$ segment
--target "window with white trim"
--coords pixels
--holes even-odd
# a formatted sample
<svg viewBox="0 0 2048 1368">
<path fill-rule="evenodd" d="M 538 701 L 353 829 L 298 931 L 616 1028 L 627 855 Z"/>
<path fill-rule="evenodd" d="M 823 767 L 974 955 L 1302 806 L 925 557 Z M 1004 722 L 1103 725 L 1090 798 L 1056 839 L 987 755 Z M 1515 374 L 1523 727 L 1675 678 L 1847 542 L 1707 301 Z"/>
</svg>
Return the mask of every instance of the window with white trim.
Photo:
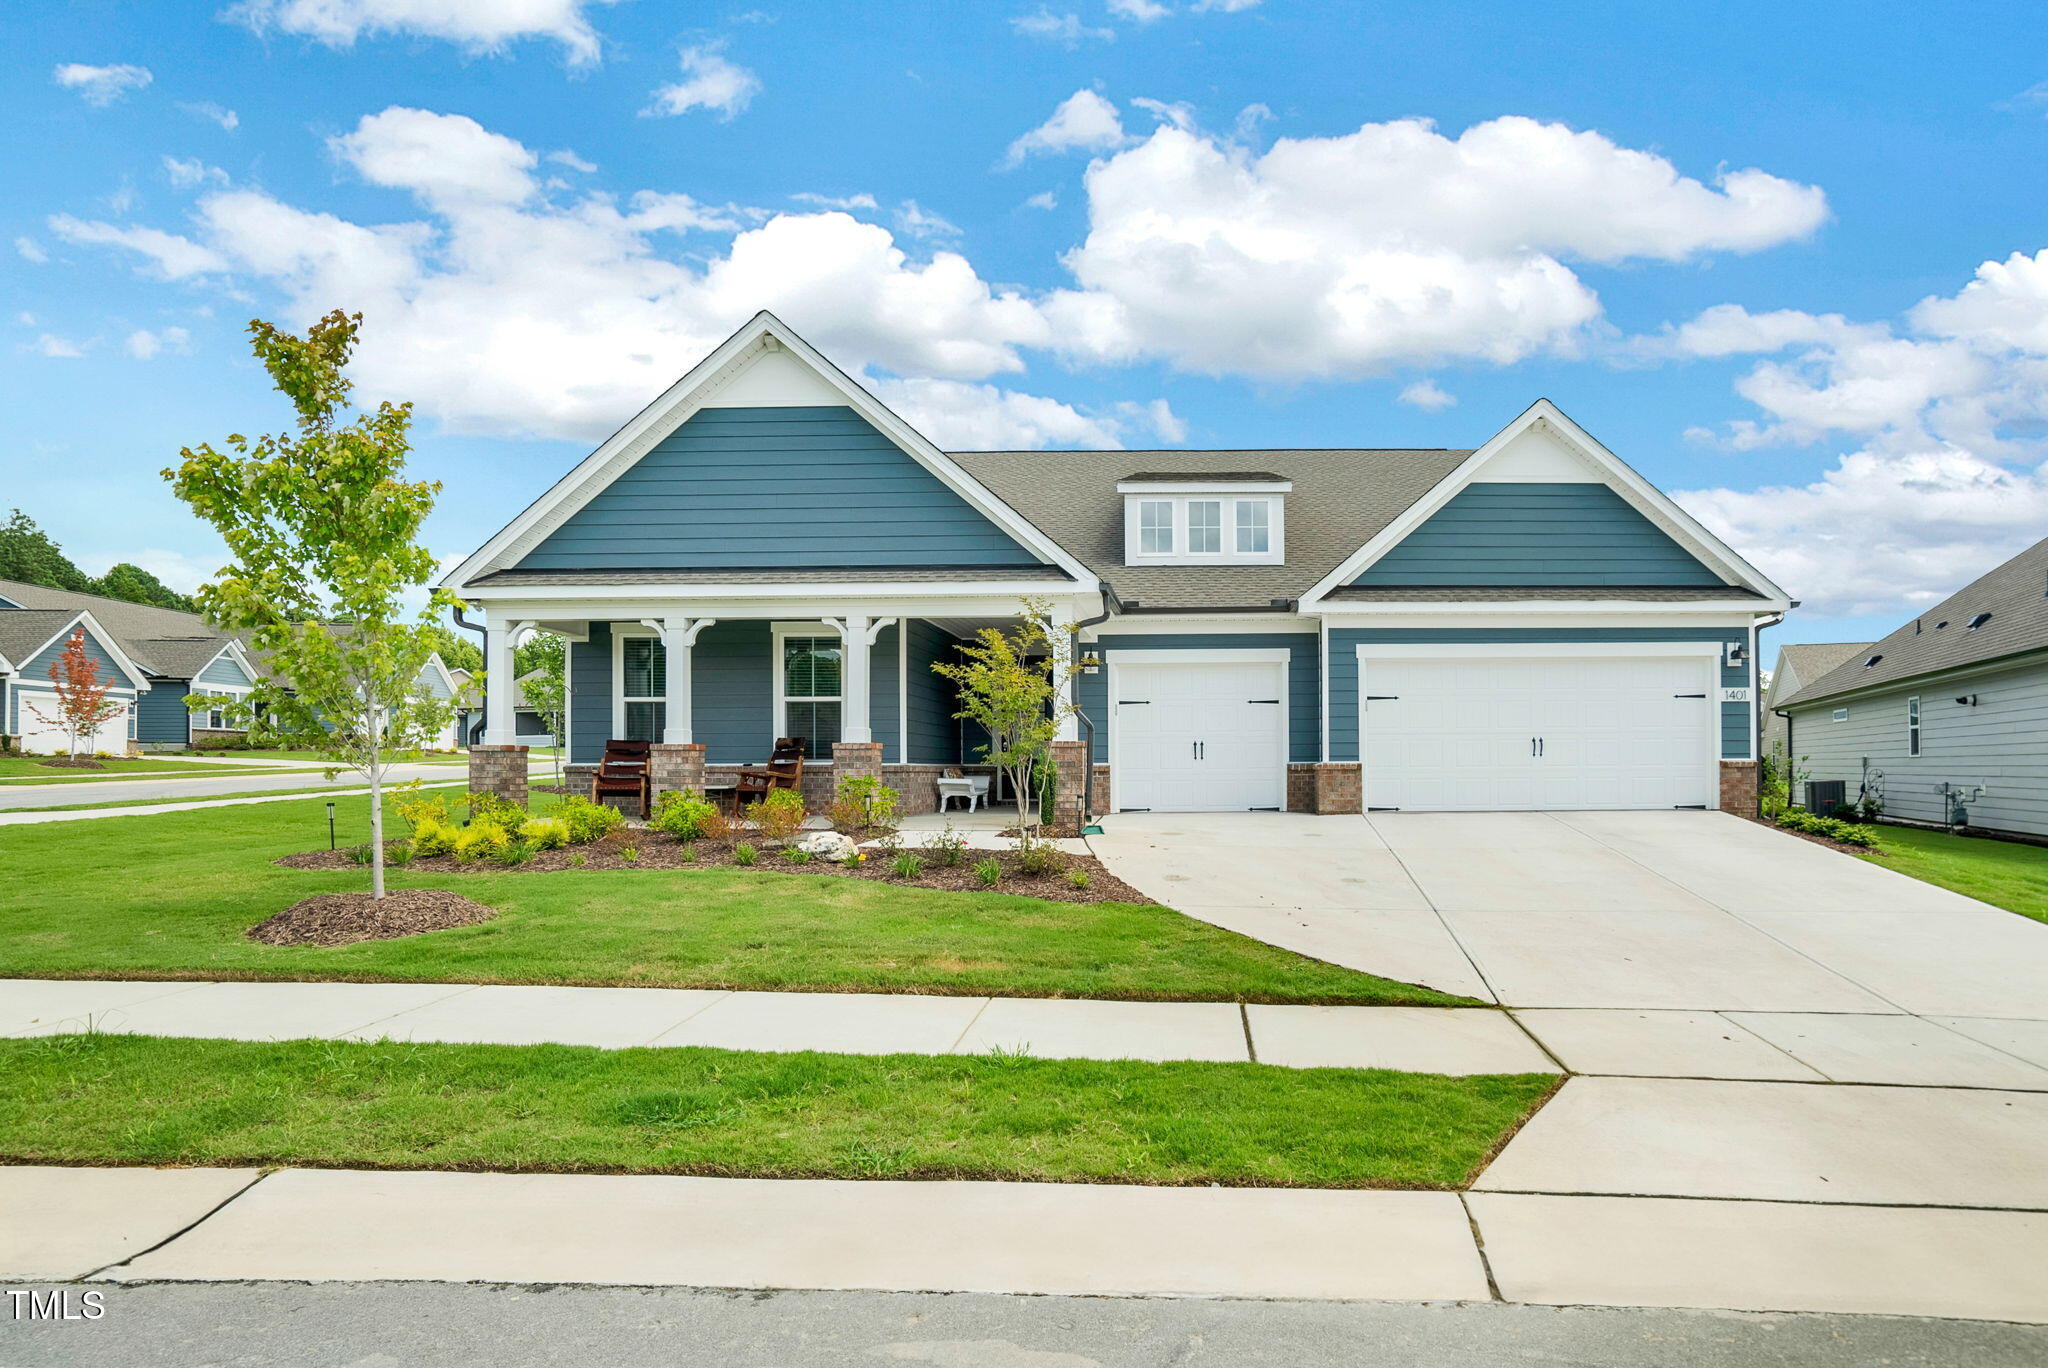
<svg viewBox="0 0 2048 1368">
<path fill-rule="evenodd" d="M 1918 756 L 1921 752 L 1921 699 L 1917 696 L 1907 699 L 1907 755 Z"/>
<path fill-rule="evenodd" d="M 138 739 L 139 719 L 139 702 L 130 702 L 125 709 L 126 717 L 126 735 L 128 740 L 133 741 Z"/>
<path fill-rule="evenodd" d="M 656 741 L 662 740 L 666 724 L 666 652 L 662 642 L 651 636 L 628 636 L 621 641 L 620 680 L 624 735 L 622 739 Z"/>
<path fill-rule="evenodd" d="M 807 756 L 819 759 L 830 758 L 833 744 L 841 738 L 842 712 L 842 642 L 837 633 L 827 629 L 815 634 L 780 634 L 778 641 L 778 679 L 779 683 L 777 735 L 804 738 Z"/>
<path fill-rule="evenodd" d="M 1182 489 L 1134 492 L 1134 486 L 1119 486 L 1126 495 L 1126 564 L 1275 564 L 1284 563 L 1284 501 L 1279 491 L 1291 485 L 1244 486 L 1220 484 Z"/>
<path fill-rule="evenodd" d="M 206 710 L 199 725 L 206 730 L 246 732 L 247 723 L 236 721 L 225 705 L 217 704 Z M 209 688 L 205 692 L 238 702 L 246 696 L 245 691 L 221 688 Z"/>
<path fill-rule="evenodd" d="M 1837 722 L 1846 721 L 1849 717 L 1849 710 L 1846 707 L 1833 709 L 1831 720 Z"/>
</svg>

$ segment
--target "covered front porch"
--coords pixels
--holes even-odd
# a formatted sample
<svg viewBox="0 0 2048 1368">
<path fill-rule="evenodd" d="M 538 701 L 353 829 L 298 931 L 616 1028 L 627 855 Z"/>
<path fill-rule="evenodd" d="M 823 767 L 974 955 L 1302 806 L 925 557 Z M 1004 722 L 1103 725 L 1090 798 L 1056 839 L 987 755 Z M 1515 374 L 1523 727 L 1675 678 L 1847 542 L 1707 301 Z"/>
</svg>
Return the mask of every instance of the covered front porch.
<svg viewBox="0 0 2048 1368">
<path fill-rule="evenodd" d="M 565 755 L 571 792 L 583 788 L 612 739 L 650 742 L 654 790 L 728 784 L 736 770 L 764 764 L 779 737 L 800 738 L 805 750 L 803 789 L 808 806 L 821 810 L 843 777 L 876 774 L 898 792 L 905 816 L 939 809 L 939 779 L 950 771 L 991 775 L 990 801 L 1006 796 L 986 759 L 987 735 L 960 718 L 956 688 L 932 666 L 957 659 L 959 646 L 982 629 L 1017 622 L 1025 595 L 1050 599 L 1040 584 L 1003 585 L 1004 592 L 834 595 L 757 594 L 745 598 L 665 597 L 660 601 L 600 600 L 489 603 L 486 624 L 486 681 L 511 679 L 514 648 L 536 630 L 556 633 L 568 640 Z M 484 743 L 472 753 L 473 786 L 499 788 L 516 768 L 517 727 L 511 691 L 486 685 Z M 1083 764 L 1078 727 L 1070 721 L 1060 744 L 1077 776 Z M 1078 620 L 1099 607 L 1052 598 L 1056 618 Z"/>
</svg>

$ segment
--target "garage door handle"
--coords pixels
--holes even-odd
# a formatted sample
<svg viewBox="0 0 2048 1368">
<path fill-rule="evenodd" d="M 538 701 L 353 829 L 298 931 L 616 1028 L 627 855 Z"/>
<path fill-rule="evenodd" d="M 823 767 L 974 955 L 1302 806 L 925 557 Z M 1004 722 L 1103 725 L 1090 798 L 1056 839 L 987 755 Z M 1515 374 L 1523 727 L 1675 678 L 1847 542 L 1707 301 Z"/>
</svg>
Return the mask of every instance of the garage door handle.
<svg viewBox="0 0 2048 1368">
<path fill-rule="evenodd" d="M 1119 700 L 1119 706 L 1142 706 L 1149 705 L 1150 700 Z"/>
</svg>

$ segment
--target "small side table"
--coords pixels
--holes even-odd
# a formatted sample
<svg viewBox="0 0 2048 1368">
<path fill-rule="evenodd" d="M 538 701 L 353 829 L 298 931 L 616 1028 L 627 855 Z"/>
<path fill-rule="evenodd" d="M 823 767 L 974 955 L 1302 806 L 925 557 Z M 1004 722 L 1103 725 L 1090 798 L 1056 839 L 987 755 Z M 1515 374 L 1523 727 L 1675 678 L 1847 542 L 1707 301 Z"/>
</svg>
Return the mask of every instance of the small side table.
<svg viewBox="0 0 2048 1368">
<path fill-rule="evenodd" d="M 967 800 L 969 813 L 987 804 L 990 781 L 989 776 L 938 777 L 939 811 L 947 811 L 952 800 L 959 799 Z"/>
</svg>

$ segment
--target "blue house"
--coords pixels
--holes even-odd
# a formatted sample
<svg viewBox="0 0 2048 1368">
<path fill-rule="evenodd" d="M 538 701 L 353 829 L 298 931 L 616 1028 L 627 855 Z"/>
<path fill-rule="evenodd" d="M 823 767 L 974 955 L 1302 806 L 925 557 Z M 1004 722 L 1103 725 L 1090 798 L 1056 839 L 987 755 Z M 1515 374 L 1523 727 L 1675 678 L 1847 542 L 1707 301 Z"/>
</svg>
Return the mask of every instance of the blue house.
<svg viewBox="0 0 2048 1368">
<path fill-rule="evenodd" d="M 979 758 L 946 682 L 931 670 L 979 627 L 1013 621 L 1025 596 L 1051 602 L 1087 664 L 1058 759 L 1076 805 L 1081 772 L 1091 774 L 1093 810 L 1589 809 L 1740 806 L 1753 800 L 1756 747 L 1756 633 L 1791 607 L 1784 592 L 1545 400 L 1474 449 L 942 452 L 770 314 L 756 316 L 448 575 L 444 582 L 485 611 L 488 677 L 509 679 L 513 644 L 537 628 L 570 638 L 569 759 L 588 767 L 612 737 L 651 740 L 667 783 L 699 783 L 723 766 L 761 763 L 776 737 L 801 736 L 821 777 L 880 769 L 914 810 L 931 806 L 934 777 Z M 493 688 L 486 697 L 486 744 L 515 744 L 514 698 Z"/>
</svg>

